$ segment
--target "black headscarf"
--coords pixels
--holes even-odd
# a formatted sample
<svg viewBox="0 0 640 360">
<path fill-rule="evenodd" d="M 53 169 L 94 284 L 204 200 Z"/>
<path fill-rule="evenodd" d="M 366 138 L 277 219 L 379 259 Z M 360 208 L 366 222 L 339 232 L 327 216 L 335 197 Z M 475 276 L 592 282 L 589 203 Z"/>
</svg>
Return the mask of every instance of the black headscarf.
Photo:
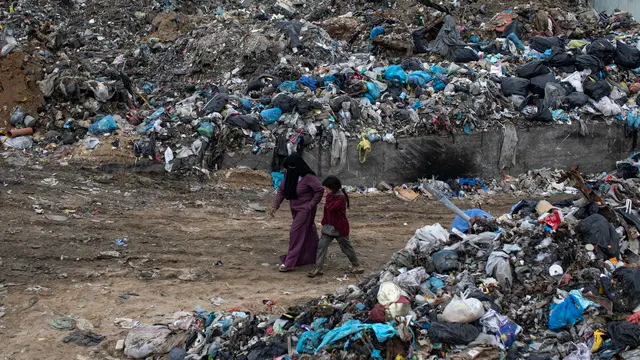
<svg viewBox="0 0 640 360">
<path fill-rule="evenodd" d="M 309 174 L 315 175 L 315 174 L 301 156 L 295 153 L 288 156 L 285 160 L 283 165 L 286 170 L 284 182 L 284 193 L 285 199 L 290 200 L 298 199 L 297 188 L 298 180 L 299 178 Z"/>
</svg>

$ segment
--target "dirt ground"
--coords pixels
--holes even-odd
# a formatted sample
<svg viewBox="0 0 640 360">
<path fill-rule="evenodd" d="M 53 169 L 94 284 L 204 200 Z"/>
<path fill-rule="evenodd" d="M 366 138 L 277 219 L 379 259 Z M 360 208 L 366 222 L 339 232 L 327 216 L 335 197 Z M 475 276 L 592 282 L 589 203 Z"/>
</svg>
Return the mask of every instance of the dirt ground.
<svg viewBox="0 0 640 360">
<path fill-rule="evenodd" d="M 0 269 L 0 359 L 98 359 L 123 358 L 122 353 L 114 350 L 116 341 L 125 337 L 127 331 L 114 325 L 115 317 L 133 318 L 145 323 L 161 322 L 162 317 L 180 310 L 191 311 L 197 304 L 209 310 L 234 308 L 256 312 L 268 312 L 262 301 L 268 299 L 279 302 L 273 312 L 280 312 L 288 306 L 333 291 L 338 287 L 359 282 L 357 278 L 343 279 L 348 263 L 336 244 L 331 249 L 324 276 L 316 279 L 306 278 L 307 267 L 291 273 L 278 273 L 278 256 L 287 250 L 290 216 L 285 205 L 273 220 L 259 207 L 268 208 L 273 195 L 272 190 L 263 186 L 266 177 L 246 171 L 239 176 L 220 176 L 204 183 L 191 179 L 172 180 L 164 174 L 150 174 L 127 170 L 105 173 L 90 167 L 65 166 L 52 162 L 36 165 L 15 153 L 0 162 Z M 390 195 L 353 196 L 350 212 L 353 242 L 367 272 L 372 272 L 388 261 L 392 252 L 403 247 L 417 228 L 438 222 L 448 226 L 453 216 L 436 201 L 427 200 L 405 203 Z M 97 347 L 85 348 L 60 341 L 70 332 L 50 329 L 46 321 L 65 314 L 87 319 L 106 340 Z M 503 194 L 486 202 L 484 208 L 495 214 L 503 213 L 517 200 Z M 221 296 L 225 302 L 220 306 L 212 305 L 210 298 Z M 470 202 L 456 201 L 463 208 L 472 207 Z M 127 246 L 116 245 L 116 239 L 126 239 Z"/>
<path fill-rule="evenodd" d="M 0 107 L 0 132 L 9 126 L 8 123 L 13 106 L 20 105 L 26 113 L 38 119 L 38 108 L 43 104 L 43 96 L 37 85 L 37 78 L 40 74 L 40 68 L 32 57 L 22 52 L 15 51 L 11 53 L 6 57 L 0 57 L 0 104 L 6 104 Z"/>
</svg>

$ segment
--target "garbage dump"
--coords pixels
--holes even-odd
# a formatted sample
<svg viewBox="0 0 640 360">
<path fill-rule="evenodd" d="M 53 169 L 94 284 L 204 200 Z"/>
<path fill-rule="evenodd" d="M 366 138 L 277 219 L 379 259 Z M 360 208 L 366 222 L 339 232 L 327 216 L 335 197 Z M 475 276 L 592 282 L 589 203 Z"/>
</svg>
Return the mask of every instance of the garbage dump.
<svg viewBox="0 0 640 360">
<path fill-rule="evenodd" d="M 530 3 L 502 10 L 482 1 L 466 4 L 457 0 L 436 4 L 428 0 L 380 4 L 327 1 L 304 2 L 210 2 L 146 1 L 138 2 L 68 1 L 62 6 L 44 5 L 42 0 L 24 0 L 3 8 L 2 57 L 11 62 L 10 73 L 26 79 L 1 115 L 6 137 L 4 148 L 29 149 L 45 154 L 65 146 L 83 147 L 89 137 L 115 137 L 134 157 L 166 164 L 166 171 L 181 173 L 200 172 L 221 167 L 224 154 L 239 150 L 272 156 L 272 171 L 277 172 L 285 155 L 320 146 L 330 152 L 333 173 L 342 170 L 350 141 L 357 143 L 362 163 L 378 141 L 395 142 L 401 138 L 431 134 L 459 136 L 502 126 L 537 126 L 604 121 L 628 128 L 630 136 L 640 127 L 638 104 L 640 57 L 635 19 L 627 13 L 597 14 L 590 8 L 571 2 L 557 9 Z M 12 77 L 0 79 L 7 89 L 16 79 Z M 111 139 L 97 144 L 97 148 L 113 143 Z"/>
<path fill-rule="evenodd" d="M 171 353 L 171 359 L 340 359 L 363 358 L 388 359 L 636 359 L 640 349 L 640 267 L 639 171 L 640 163 L 637 154 L 618 162 L 614 172 L 583 177 L 578 168 L 557 172 L 556 181 L 572 183 L 580 194 L 566 195 L 556 201 L 522 198 L 508 213 L 500 215 L 466 210 L 462 220 L 467 227 L 446 229 L 437 223 L 417 229 L 404 248 L 395 252 L 385 266 L 356 285 L 339 288 L 336 292 L 274 314 L 273 302 L 266 300 L 264 314 L 255 314 L 237 309 L 229 311 L 211 311 L 198 307 L 191 312 L 177 312 L 165 324 L 141 325 L 133 328 L 126 337 L 124 351 L 131 359 Z M 427 186 L 443 200 L 448 199 L 432 185 Z M 451 204 L 452 217 L 461 210 Z"/>
</svg>

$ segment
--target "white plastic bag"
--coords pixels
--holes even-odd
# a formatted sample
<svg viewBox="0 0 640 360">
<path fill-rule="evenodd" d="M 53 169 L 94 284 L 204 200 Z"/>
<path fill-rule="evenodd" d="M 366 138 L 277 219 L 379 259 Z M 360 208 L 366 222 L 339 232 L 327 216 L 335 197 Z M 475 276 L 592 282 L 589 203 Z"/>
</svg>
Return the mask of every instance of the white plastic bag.
<svg viewBox="0 0 640 360">
<path fill-rule="evenodd" d="M 428 256 L 434 251 L 440 248 L 443 244 L 447 242 L 449 238 L 449 233 L 438 223 L 430 226 L 426 226 L 417 230 L 416 231 L 414 236 L 410 239 L 405 248 L 406 249 L 414 251 L 418 251 L 424 255 Z"/>
<path fill-rule="evenodd" d="M 485 315 L 485 311 L 481 301 L 474 298 L 467 298 L 469 292 L 464 292 L 461 297 L 455 296 L 445 308 L 441 316 L 442 320 L 447 322 L 464 323 L 469 323 L 479 319 Z"/>
<path fill-rule="evenodd" d="M 576 90 L 578 92 L 583 92 L 582 79 L 582 75 L 580 72 L 576 71 L 562 80 L 562 82 L 567 82 L 571 84 Z"/>
</svg>

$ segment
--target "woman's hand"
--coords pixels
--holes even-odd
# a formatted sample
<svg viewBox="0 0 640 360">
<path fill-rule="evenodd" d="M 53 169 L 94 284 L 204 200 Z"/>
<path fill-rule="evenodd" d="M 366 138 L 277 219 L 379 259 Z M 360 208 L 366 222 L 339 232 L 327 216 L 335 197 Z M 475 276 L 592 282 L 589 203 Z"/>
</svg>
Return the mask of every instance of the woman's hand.
<svg viewBox="0 0 640 360">
<path fill-rule="evenodd" d="M 271 208 L 268 213 L 270 213 L 268 214 L 272 217 L 276 217 L 275 216 L 277 209 L 275 208 Z"/>
<path fill-rule="evenodd" d="M 308 205 L 308 210 L 312 210 L 313 206 L 311 202 L 309 202 Z"/>
</svg>

